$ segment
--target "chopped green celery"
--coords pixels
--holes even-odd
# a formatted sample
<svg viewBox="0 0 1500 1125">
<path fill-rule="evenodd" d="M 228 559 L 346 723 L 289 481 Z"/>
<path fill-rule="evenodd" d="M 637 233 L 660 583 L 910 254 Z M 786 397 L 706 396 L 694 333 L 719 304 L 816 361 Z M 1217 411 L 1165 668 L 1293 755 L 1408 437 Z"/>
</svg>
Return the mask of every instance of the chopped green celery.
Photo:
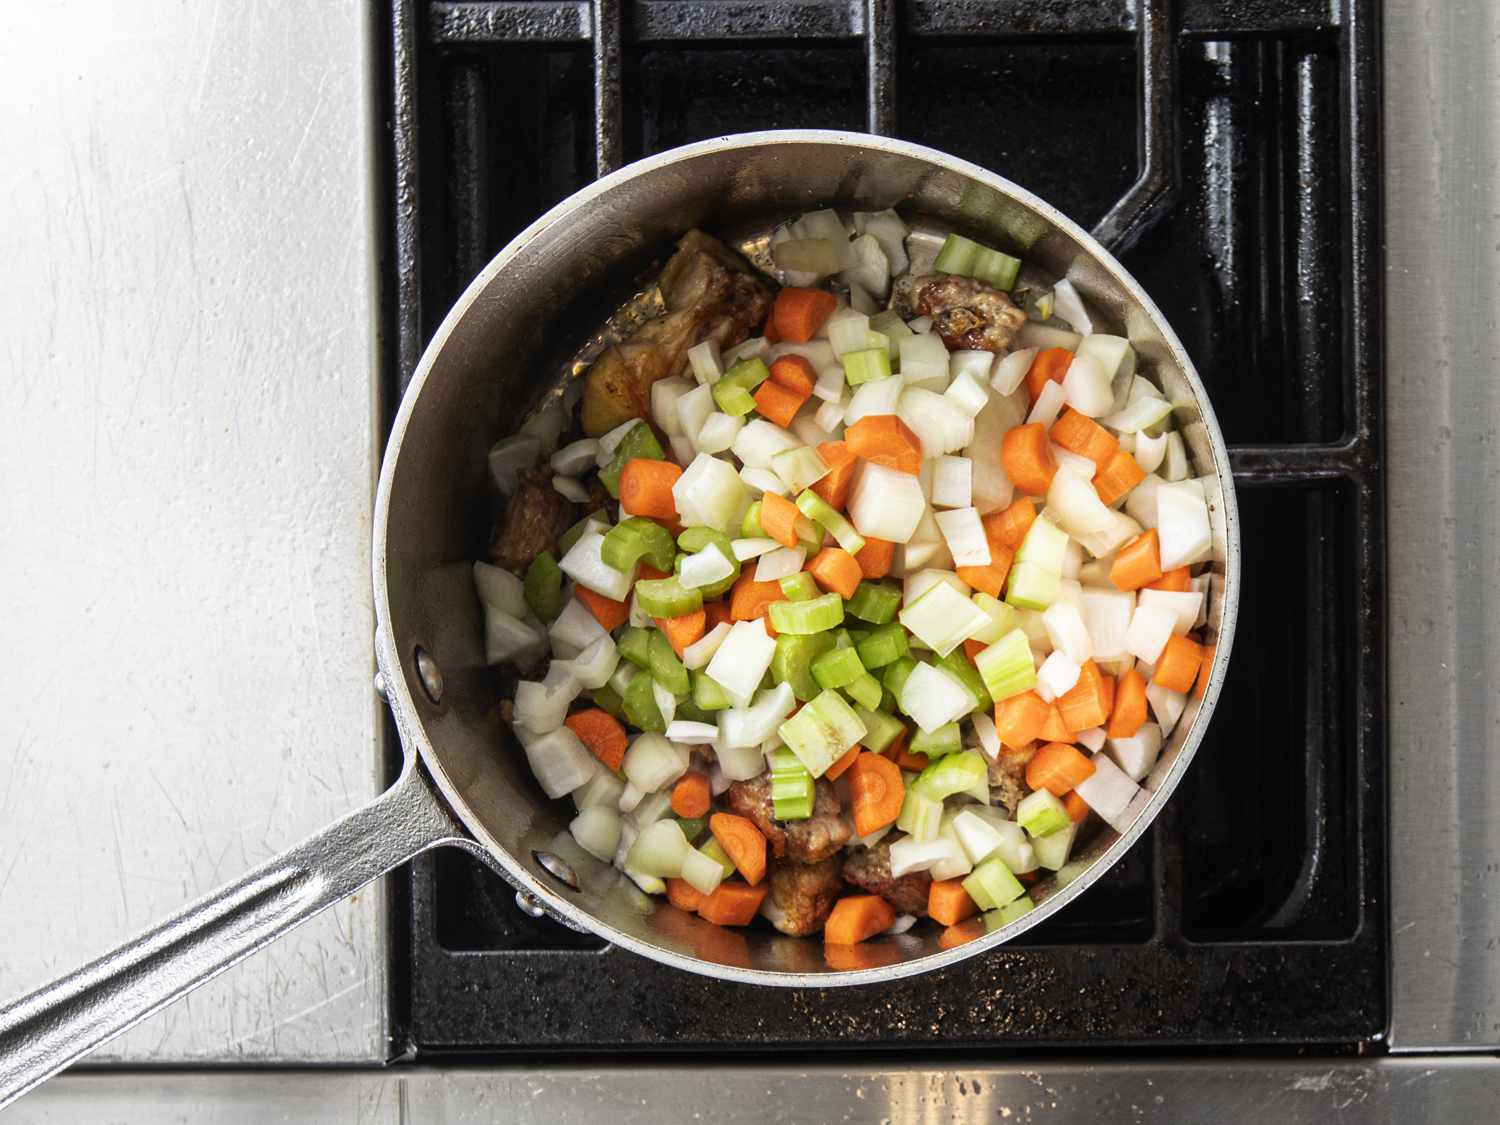
<svg viewBox="0 0 1500 1125">
<path fill-rule="evenodd" d="M 606 532 L 601 549 L 601 558 L 607 565 L 622 572 L 628 571 L 642 559 L 660 571 L 672 571 L 676 552 L 672 534 L 659 524 L 645 517 L 631 516 Z"/>
<path fill-rule="evenodd" d="M 1021 800 L 1016 809 L 1016 821 L 1032 837 L 1044 837 L 1067 828 L 1072 822 L 1062 801 L 1048 790 L 1042 789 L 1030 794 Z"/>
<path fill-rule="evenodd" d="M 976 659 L 979 673 L 991 699 L 997 703 L 1031 689 L 1036 684 L 1036 670 L 1035 661 L 1025 632 L 1017 627 L 979 653 Z"/>
<path fill-rule="evenodd" d="M 917 664 L 916 660 L 910 656 L 904 656 L 887 666 L 882 677 L 882 682 L 885 689 L 894 696 L 899 697 L 901 689 L 904 685 L 905 681 Z"/>
<path fill-rule="evenodd" d="M 986 928 L 990 931 L 1001 928 L 1035 909 L 1035 903 L 1027 894 L 1022 896 L 996 909 L 986 912 L 985 917 Z"/>
<path fill-rule="evenodd" d="M 1006 865 L 995 855 L 981 862 L 962 882 L 962 886 L 980 909 L 987 911 L 999 908 L 1025 895 L 1025 889 Z"/>
<path fill-rule="evenodd" d="M 967 593 L 961 592 L 948 582 L 940 581 L 934 583 L 898 613 L 898 621 L 923 645 L 937 652 L 946 654 L 956 648 L 976 629 L 987 623 L 987 618 L 969 599 Z"/>
<path fill-rule="evenodd" d="M 828 631 L 841 624 L 844 618 L 842 598 L 835 592 L 830 592 L 819 597 L 804 601 L 790 601 L 784 600 L 771 603 L 769 611 L 771 623 L 778 633 L 805 635 Z M 638 583 L 637 589 L 646 583 Z"/>
<path fill-rule="evenodd" d="M 830 468 L 814 448 L 803 446 L 773 454 L 771 467 L 776 476 L 793 492 L 808 488 L 830 472 Z"/>
<path fill-rule="evenodd" d="M 1066 864 L 1070 850 L 1077 836 L 1078 824 L 1073 823 L 1064 828 L 1041 837 L 1033 837 L 1032 842 L 1036 861 L 1040 867 L 1055 871 L 1060 869 Z"/>
<path fill-rule="evenodd" d="M 771 771 L 771 786 L 774 817 L 779 820 L 807 819 L 811 816 L 814 799 L 814 781 L 808 769 L 794 753 L 785 747 L 779 747 L 767 756 Z"/>
<path fill-rule="evenodd" d="M 866 727 L 854 710 L 835 691 L 825 690 L 777 728 L 779 736 L 808 769 L 813 777 L 821 777 L 828 767 L 865 736 Z"/>
<path fill-rule="evenodd" d="M 676 820 L 689 843 L 693 843 L 698 837 L 702 835 L 707 825 L 707 817 L 687 818 L 673 815 L 672 819 Z"/>
<path fill-rule="evenodd" d="M 705 672 L 700 669 L 690 671 L 693 705 L 705 713 L 725 710 L 733 706 L 733 702 L 725 690 L 714 680 L 707 676 Z"/>
<path fill-rule="evenodd" d="M 544 551 L 535 558 L 526 572 L 523 589 L 525 601 L 534 615 L 541 620 L 550 622 L 561 613 L 566 601 L 562 589 L 562 574 L 556 560 L 550 552 Z"/>
<path fill-rule="evenodd" d="M 888 342 L 874 346 L 868 346 L 863 349 L 844 353 L 840 358 L 844 370 L 846 382 L 852 386 L 890 377 L 892 373 Z"/>
<path fill-rule="evenodd" d="M 965 237 L 950 232 L 946 238 L 932 266 L 935 272 L 971 277 L 975 261 L 981 248 L 980 245 Z"/>
<path fill-rule="evenodd" d="M 815 662 L 832 649 L 834 642 L 830 634 L 799 635 L 784 633 L 777 638 L 770 667 L 770 673 L 774 681 L 788 683 L 798 701 L 806 702 L 818 695 L 821 688 L 813 673 Z"/>
<path fill-rule="evenodd" d="M 749 358 L 736 363 L 723 377 L 712 385 L 712 396 L 722 412 L 741 418 L 752 411 L 756 405 L 751 392 L 769 377 L 769 370 L 760 358 Z"/>
<path fill-rule="evenodd" d="M 799 509 L 804 515 L 832 535 L 842 549 L 851 554 L 858 554 L 865 545 L 865 539 L 857 532 L 852 523 L 816 493 L 808 489 L 799 494 L 796 502 Z"/>
<path fill-rule="evenodd" d="M 881 333 L 889 340 L 896 341 L 916 335 L 913 331 L 894 309 L 887 309 L 870 318 L 869 326 L 870 330 Z"/>
<path fill-rule="evenodd" d="M 723 869 L 724 877 L 727 878 L 735 874 L 736 868 L 725 850 L 715 837 L 710 836 L 699 846 L 699 850 L 712 859 Z"/>
<path fill-rule="evenodd" d="M 619 660 L 616 669 L 607 682 L 608 686 L 623 698 L 624 693 L 630 683 L 636 675 L 641 674 L 641 670 L 634 664 L 626 660 Z"/>
<path fill-rule="evenodd" d="M 676 708 L 675 718 L 685 721 L 702 722 L 712 725 L 717 721 L 713 715 L 697 706 L 690 697 L 679 701 Z"/>
<path fill-rule="evenodd" d="M 703 599 L 700 589 L 683 587 L 674 576 L 669 578 L 640 580 L 636 583 L 635 592 L 642 610 L 652 618 L 671 618 L 693 613 L 701 608 Z"/>
<path fill-rule="evenodd" d="M 962 649 L 955 649 L 945 656 L 935 656 L 933 660 L 934 665 L 950 673 L 968 692 L 974 703 L 970 713 L 988 709 L 993 705 L 993 701 L 980 674 Z"/>
<path fill-rule="evenodd" d="M 648 673 L 642 672 L 632 679 L 623 694 L 622 702 L 626 720 L 641 731 L 660 732 L 666 730 L 666 724 L 657 705 L 652 689 L 654 681 Z"/>
<path fill-rule="evenodd" d="M 1018 610 L 982 591 L 974 593 L 972 599 L 973 603 L 990 618 L 990 622 L 979 630 L 972 634 L 970 638 L 986 645 L 993 644 L 1020 624 Z"/>
<path fill-rule="evenodd" d="M 941 824 L 943 801 L 921 792 L 909 784 L 896 824 L 897 828 L 908 833 L 916 842 L 925 843 L 937 838 Z"/>
<path fill-rule="evenodd" d="M 913 785 L 916 790 L 939 801 L 953 794 L 967 792 L 978 787 L 978 783 L 988 784 L 988 766 L 982 755 L 975 751 L 961 751 L 944 754 L 925 768 Z M 917 739 L 914 735 L 911 749 L 916 752 Z"/>
<path fill-rule="evenodd" d="M 808 601 L 820 596 L 820 591 L 811 574 L 805 571 L 800 571 L 795 574 L 779 580 L 779 584 L 783 593 L 788 600 L 795 601 Z"/>
<path fill-rule="evenodd" d="M 897 698 L 890 690 L 882 687 L 882 694 L 880 703 L 878 709 L 887 714 L 894 714 L 898 708 Z"/>
<path fill-rule="evenodd" d="M 854 642 L 847 628 L 841 627 L 836 629 L 832 632 L 835 642 L 835 647 L 841 649 L 850 648 L 854 648 Z"/>
<path fill-rule="evenodd" d="M 732 573 L 720 581 L 698 588 L 704 600 L 712 600 L 728 592 L 741 575 L 741 563 L 735 558 L 730 537 L 713 528 L 696 526 L 687 529 L 678 537 L 677 544 L 682 551 L 695 553 L 711 546 L 716 547 L 732 567 Z M 674 572 L 679 572 L 683 556 L 679 554 L 674 564 Z"/>
<path fill-rule="evenodd" d="M 1055 311 L 1055 296 L 1051 290 L 1040 290 L 1033 288 L 1028 288 L 1025 292 L 1023 307 L 1029 320 L 1036 321 L 1045 321 L 1051 319 Z"/>
<path fill-rule="evenodd" d="M 835 647 L 819 656 L 812 663 L 811 672 L 818 685 L 822 688 L 843 688 L 867 673 L 856 652 L 852 647 L 842 648 Z"/>
<path fill-rule="evenodd" d="M 677 656 L 665 634 L 655 630 L 649 630 L 650 674 L 656 682 L 675 696 L 686 695 L 691 688 L 687 670 Z"/>
<path fill-rule="evenodd" d="M 607 684 L 594 689 L 590 693 L 595 705 L 616 718 L 620 718 L 623 713 L 623 704 L 620 694 Z"/>
<path fill-rule="evenodd" d="M 962 748 L 960 729 L 956 721 L 935 729 L 932 733 L 923 732 L 919 727 L 913 735 L 908 748 L 912 754 L 923 754 L 931 758 L 935 758 L 959 752 Z"/>
<path fill-rule="evenodd" d="M 1034 519 L 1016 553 L 1015 561 L 1037 563 L 1043 570 L 1060 573 L 1062 569 L 1069 535 L 1051 521 L 1045 513 Z"/>
<path fill-rule="evenodd" d="M 566 554 L 591 525 L 598 525 L 604 523 L 598 514 L 592 513 L 580 519 L 561 535 L 558 542 L 558 553 L 559 557 Z"/>
<path fill-rule="evenodd" d="M 1025 609 L 1044 611 L 1056 601 L 1061 593 L 1061 572 L 1045 570 L 1037 563 L 1017 561 L 1009 573 L 1006 590 L 1005 601 L 1010 605 Z"/>
<path fill-rule="evenodd" d="M 880 682 L 867 672 L 845 687 L 843 692 L 858 706 L 874 711 L 880 707 L 883 697 L 883 688 Z"/>
<path fill-rule="evenodd" d="M 901 591 L 889 584 L 867 581 L 861 581 L 854 595 L 846 604 L 846 611 L 849 615 L 876 625 L 882 625 L 894 620 L 902 599 Z"/>
<path fill-rule="evenodd" d="M 856 707 L 856 714 L 866 726 L 866 733 L 860 740 L 861 744 L 871 751 L 877 753 L 882 753 L 891 746 L 906 728 L 904 723 L 890 715 L 877 711 Z"/>
<path fill-rule="evenodd" d="M 650 665 L 650 635 L 652 631 L 642 627 L 627 625 L 622 631 L 616 643 L 619 655 L 642 669 L 648 669 Z"/>
<path fill-rule="evenodd" d="M 618 444 L 610 461 L 599 473 L 599 478 L 612 498 L 619 499 L 619 480 L 625 464 L 631 459 L 664 459 L 665 455 L 650 426 L 643 421 L 626 433 L 625 437 Z"/>
<path fill-rule="evenodd" d="M 908 649 L 908 636 L 904 627 L 898 622 L 893 621 L 871 630 L 867 637 L 856 644 L 856 650 L 866 669 L 872 670 L 885 667 L 907 655 Z"/>
<path fill-rule="evenodd" d="M 988 247 L 980 246 L 974 261 L 970 276 L 1003 291 L 1009 291 L 1014 287 L 1022 264 L 1020 259 Z"/>
<path fill-rule="evenodd" d="M 740 538 L 764 538 L 765 534 L 760 518 L 763 505 L 762 500 L 755 500 L 750 505 L 742 519 L 740 530 Z"/>
</svg>

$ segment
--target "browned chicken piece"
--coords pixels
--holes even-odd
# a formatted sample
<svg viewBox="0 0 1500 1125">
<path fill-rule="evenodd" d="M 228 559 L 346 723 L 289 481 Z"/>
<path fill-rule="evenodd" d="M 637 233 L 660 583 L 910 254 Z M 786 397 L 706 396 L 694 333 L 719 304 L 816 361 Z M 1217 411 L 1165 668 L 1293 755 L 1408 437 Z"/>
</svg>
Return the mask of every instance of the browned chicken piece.
<svg viewBox="0 0 1500 1125">
<path fill-rule="evenodd" d="M 883 840 L 871 848 L 856 852 L 848 857 L 844 865 L 843 880 L 869 893 L 881 896 L 900 913 L 925 917 L 932 877 L 925 871 L 909 873 L 899 878 L 892 878 L 890 864 L 890 843 Z"/>
<path fill-rule="evenodd" d="M 819 862 L 807 864 L 774 860 L 769 866 L 769 892 L 762 905 L 761 913 L 780 931 L 791 936 L 806 936 L 820 931 L 843 889 L 840 858 L 833 856 Z"/>
<path fill-rule="evenodd" d="M 816 781 L 813 814 L 804 820 L 778 821 L 773 817 L 770 771 L 754 779 L 732 783 L 726 795 L 732 811 L 753 821 L 767 839 L 775 858 L 786 858 L 798 863 L 815 863 L 835 854 L 850 839 L 850 828 L 842 813 L 841 804 L 832 785 L 822 778 Z"/>
<path fill-rule="evenodd" d="M 1018 749 L 1003 745 L 997 759 L 989 763 L 988 771 L 991 787 L 992 801 L 1004 807 L 1009 814 L 1014 815 L 1017 806 L 1028 790 L 1024 783 L 1025 768 L 1036 752 L 1036 743 Z"/>
<path fill-rule="evenodd" d="M 543 467 L 535 467 L 520 475 L 516 491 L 510 498 L 503 516 L 497 525 L 488 550 L 488 559 L 494 564 L 522 574 L 535 558 L 546 550 L 556 553 L 558 539 L 576 520 L 573 504 L 552 487 L 550 471 Z"/>
<path fill-rule="evenodd" d="M 769 287 L 742 260 L 719 241 L 695 229 L 683 236 L 657 283 L 668 311 L 642 325 L 629 339 L 604 351 L 586 375 L 581 417 L 586 434 L 598 437 L 629 419 L 649 416 L 651 386 L 658 380 L 684 372 L 688 348 L 710 337 L 724 349 L 744 341 L 766 318 L 772 301 Z"/>
<path fill-rule="evenodd" d="M 970 278 L 951 275 L 932 274 L 901 279 L 897 284 L 895 301 L 900 311 L 932 318 L 934 329 L 951 350 L 984 350 L 1002 354 L 1008 352 L 1026 317 L 1006 293 Z"/>
</svg>

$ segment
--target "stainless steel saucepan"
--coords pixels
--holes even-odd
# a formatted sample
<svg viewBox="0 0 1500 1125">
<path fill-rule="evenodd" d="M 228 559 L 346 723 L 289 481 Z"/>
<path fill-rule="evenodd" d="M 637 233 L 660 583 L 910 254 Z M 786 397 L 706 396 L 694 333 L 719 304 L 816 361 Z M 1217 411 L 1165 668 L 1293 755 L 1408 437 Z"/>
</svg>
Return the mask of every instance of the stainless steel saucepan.
<svg viewBox="0 0 1500 1125">
<path fill-rule="evenodd" d="M 400 406 L 379 479 L 373 549 L 378 665 L 406 756 L 400 779 L 378 799 L 106 956 L 0 1011 L 0 1105 L 383 873 L 438 845 L 462 846 L 483 859 L 539 909 L 646 957 L 710 977 L 769 986 L 870 985 L 947 966 L 1011 939 L 1059 910 L 1118 862 L 1170 796 L 1204 734 L 1228 660 L 1240 579 L 1236 509 L 1227 452 L 1201 383 L 1180 343 L 1146 295 L 1102 246 L 1047 204 L 991 172 L 925 147 L 876 137 L 815 130 L 738 135 L 677 149 L 624 168 L 560 203 L 514 239 L 471 284 L 437 331 Z M 471 582 L 470 560 L 482 555 L 487 528 L 486 450 L 535 404 L 575 373 L 570 358 L 637 288 L 644 269 L 691 226 L 716 232 L 762 228 L 806 209 L 829 205 L 861 210 L 888 208 L 1023 253 L 1028 263 L 1071 281 L 1103 316 L 1103 328 L 1129 337 L 1148 371 L 1172 398 L 1194 471 L 1208 486 L 1214 539 L 1209 627 L 1218 647 L 1205 696 L 1191 702 L 1119 833 L 1107 828 L 1061 871 L 1032 889 L 1040 907 L 1003 929 L 943 951 L 932 928 L 877 939 L 866 969 L 838 972 L 825 961 L 822 943 L 754 930 L 727 942 L 716 928 L 644 896 L 618 872 L 567 845 L 571 803 L 546 800 L 497 716 L 492 677 L 485 667 L 482 616 Z"/>
</svg>

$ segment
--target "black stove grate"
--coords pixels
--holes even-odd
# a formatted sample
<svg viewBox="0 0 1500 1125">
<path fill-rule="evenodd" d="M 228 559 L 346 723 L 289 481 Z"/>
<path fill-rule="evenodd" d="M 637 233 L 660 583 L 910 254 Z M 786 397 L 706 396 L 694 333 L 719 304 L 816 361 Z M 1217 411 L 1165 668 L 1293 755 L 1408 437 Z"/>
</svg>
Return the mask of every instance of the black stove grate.
<svg viewBox="0 0 1500 1125">
<path fill-rule="evenodd" d="M 396 0 L 391 15 L 394 379 L 403 387 L 440 316 L 476 271 L 535 215 L 601 173 L 647 153 L 727 132 L 795 125 L 868 129 L 935 145 L 1008 175 L 1087 223 L 1120 254 L 1180 333 L 1215 401 L 1240 489 L 1246 581 L 1234 660 L 1213 725 L 1177 796 L 1136 850 L 1077 903 L 1015 944 L 945 972 L 871 989 L 782 993 L 691 978 L 520 913 L 503 882 L 458 852 L 418 860 L 411 878 L 409 1037 L 419 1052 L 978 1045 L 1035 1046 L 1290 1044 L 1364 1045 L 1383 1037 L 1386 1019 L 1383 485 L 1379 252 L 1378 11 L 1357 0 L 642 0 L 508 0 L 470 3 Z"/>
</svg>

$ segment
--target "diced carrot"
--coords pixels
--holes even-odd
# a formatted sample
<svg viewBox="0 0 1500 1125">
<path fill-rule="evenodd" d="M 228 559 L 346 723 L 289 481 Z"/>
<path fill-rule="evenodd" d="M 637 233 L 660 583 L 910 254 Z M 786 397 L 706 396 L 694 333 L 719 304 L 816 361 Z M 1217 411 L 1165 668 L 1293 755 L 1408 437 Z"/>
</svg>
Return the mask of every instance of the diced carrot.
<svg viewBox="0 0 1500 1125">
<path fill-rule="evenodd" d="M 690 771 L 681 777 L 672 789 L 670 806 L 674 814 L 685 819 L 693 819 L 704 816 L 709 810 L 711 803 L 711 795 L 709 781 L 706 774 L 696 771 Z"/>
<path fill-rule="evenodd" d="M 1009 507 L 1000 512 L 991 513 L 983 518 L 982 522 L 993 553 L 997 546 L 1014 550 L 1020 546 L 1036 517 L 1035 503 L 1030 497 L 1022 496 L 1015 499 Z"/>
<path fill-rule="evenodd" d="M 1165 572 L 1156 580 L 1147 584 L 1147 588 L 1170 592 L 1188 592 L 1191 588 L 1191 581 L 1190 568 L 1186 566 L 1181 566 Z"/>
<path fill-rule="evenodd" d="M 1034 790 L 1046 789 L 1055 796 L 1062 796 L 1093 774 L 1096 767 L 1090 758 L 1068 743 L 1060 742 L 1050 742 L 1040 748 L 1026 768 L 1026 784 Z"/>
<path fill-rule="evenodd" d="M 976 590 L 982 591 L 997 599 L 1002 599 L 1005 582 L 1011 568 L 1014 552 L 1011 548 L 991 546 L 991 562 L 984 566 L 966 566 L 956 567 L 955 571 L 960 579 Z"/>
<path fill-rule="evenodd" d="M 662 571 L 642 561 L 639 565 L 637 580 L 650 580 L 666 578 L 670 576 L 669 572 Z"/>
<path fill-rule="evenodd" d="M 1119 549 L 1110 570 L 1110 579 L 1117 589 L 1128 591 L 1136 590 L 1161 577 L 1158 531 L 1152 527 L 1136 536 Z"/>
<path fill-rule="evenodd" d="M 721 623 L 728 623 L 732 621 L 729 603 L 722 598 L 704 602 L 702 607 L 705 615 L 705 632 L 710 631 Z"/>
<path fill-rule="evenodd" d="M 672 618 L 658 618 L 654 619 L 657 626 L 666 636 L 677 655 L 681 657 L 686 647 L 701 639 L 706 630 L 707 614 L 703 608 L 691 613 Z"/>
<path fill-rule="evenodd" d="M 823 776 L 831 782 L 837 779 L 852 766 L 862 749 L 860 744 L 856 743 L 842 756 L 831 764 L 825 771 Z"/>
<path fill-rule="evenodd" d="M 761 334 L 769 343 L 773 344 L 781 342 L 781 335 L 775 319 L 774 305 L 772 311 L 768 316 L 767 319 L 762 327 Z"/>
<path fill-rule="evenodd" d="M 1146 474 L 1129 452 L 1119 449 L 1105 465 L 1099 467 L 1093 480 L 1094 487 L 1102 503 L 1107 506 L 1113 504 L 1146 478 Z"/>
<path fill-rule="evenodd" d="M 726 853 L 741 875 L 752 886 L 761 882 L 766 870 L 766 839 L 754 823 L 747 818 L 730 813 L 714 813 L 709 820 L 710 832 Z"/>
<path fill-rule="evenodd" d="M 747 926 L 754 920 L 769 889 L 769 885 L 752 886 L 745 883 L 727 881 L 722 883 L 709 895 L 704 897 L 698 908 L 699 915 L 707 921 L 723 926 Z"/>
<path fill-rule="evenodd" d="M 683 474 L 683 469 L 670 461 L 634 457 L 623 466 L 619 482 L 620 505 L 624 513 L 666 521 L 676 521 L 678 516 L 671 488 Z"/>
<path fill-rule="evenodd" d="M 1039 351 L 1033 361 L 1026 378 L 1026 383 L 1030 400 L 1034 403 L 1040 394 L 1043 387 L 1047 381 L 1062 382 L 1073 358 L 1073 353 L 1064 348 L 1050 348 Z"/>
<path fill-rule="evenodd" d="M 1045 495 L 1058 467 L 1044 425 L 1038 422 L 1012 428 L 1003 436 L 1001 455 L 1002 464 L 1008 476 L 1019 491 L 1035 496 Z"/>
<path fill-rule="evenodd" d="M 905 796 L 905 789 L 899 766 L 883 756 L 871 753 L 861 753 L 849 769 L 850 787 L 854 824 L 857 835 L 866 836 L 895 822 L 900 813 Z"/>
<path fill-rule="evenodd" d="M 832 293 L 821 289 L 786 287 L 777 292 L 772 315 L 780 339 L 793 343 L 805 343 L 812 339 L 837 307 L 837 300 Z"/>
<path fill-rule="evenodd" d="M 778 358 L 769 366 L 769 377 L 771 381 L 801 395 L 804 401 L 811 395 L 816 381 L 816 372 L 809 360 L 800 355 L 790 354 Z"/>
<path fill-rule="evenodd" d="M 1152 682 L 1172 691 L 1185 693 L 1192 690 L 1203 656 L 1203 646 L 1185 636 L 1174 634 L 1168 640 L 1156 663 Z"/>
<path fill-rule="evenodd" d="M 867 579 L 878 579 L 886 576 L 892 567 L 895 542 L 870 537 L 866 537 L 864 546 L 855 556 L 860 565 L 863 577 Z"/>
<path fill-rule="evenodd" d="M 691 913 L 695 913 L 704 899 L 704 895 L 684 879 L 674 877 L 666 880 L 666 892 L 668 901 L 679 909 Z"/>
<path fill-rule="evenodd" d="M 1109 738 L 1126 738 L 1134 736 L 1147 719 L 1148 700 L 1146 693 L 1146 682 L 1140 671 L 1133 666 L 1119 678 L 1114 706 L 1105 732 Z"/>
<path fill-rule="evenodd" d="M 1106 699 L 1105 678 L 1091 658 L 1083 662 L 1078 679 L 1072 688 L 1055 701 L 1064 723 L 1072 731 L 1081 731 L 1104 725 L 1108 721 L 1109 711 Z"/>
<path fill-rule="evenodd" d="M 1107 676 L 1102 676 L 1101 686 L 1104 709 L 1106 718 L 1113 713 L 1117 684 L 1114 678 Z"/>
<path fill-rule="evenodd" d="M 952 949 L 984 936 L 987 931 L 987 925 L 984 918 L 975 916 L 946 927 L 939 935 L 939 950 Z"/>
<path fill-rule="evenodd" d="M 838 900 L 824 924 L 824 939 L 827 944 L 855 945 L 888 929 L 895 921 L 895 909 L 879 895 L 851 895 Z"/>
<path fill-rule="evenodd" d="M 1118 439 L 1097 422 L 1068 406 L 1053 425 L 1050 432 L 1052 441 L 1062 448 L 1087 458 L 1102 470 L 1120 450 Z"/>
<path fill-rule="evenodd" d="M 965 654 L 971 662 L 977 660 L 978 655 L 988 646 L 985 643 L 972 638 L 964 639 L 963 646 Z"/>
<path fill-rule="evenodd" d="M 821 442 L 817 447 L 817 452 L 829 469 L 828 473 L 811 486 L 814 492 L 836 509 L 844 509 L 859 461 L 843 441 Z"/>
<path fill-rule="evenodd" d="M 784 428 L 789 427 L 801 406 L 810 396 L 810 392 L 802 393 L 767 378 L 752 395 L 758 412 L 773 423 Z"/>
<path fill-rule="evenodd" d="M 778 581 L 755 582 L 752 568 L 747 567 L 731 591 L 730 618 L 735 622 L 752 620 L 767 616 L 769 605 L 786 597 Z"/>
<path fill-rule="evenodd" d="M 1039 882 L 1040 874 L 1037 870 L 1027 872 L 1016 873 L 1017 880 L 1027 886 L 1031 886 Z"/>
<path fill-rule="evenodd" d="M 824 547 L 805 567 L 824 590 L 837 592 L 845 599 L 852 598 L 863 576 L 860 565 L 853 555 L 838 547 Z"/>
<path fill-rule="evenodd" d="M 895 763 L 900 769 L 921 773 L 932 761 L 926 754 L 913 754 L 908 750 L 909 730 L 903 729 L 894 742 L 880 756 Z"/>
<path fill-rule="evenodd" d="M 914 432 L 896 415 L 866 415 L 845 430 L 844 441 L 850 453 L 865 460 L 914 475 L 920 472 L 923 454 L 920 442 Z"/>
<path fill-rule="evenodd" d="M 1063 797 L 1065 809 L 1073 823 L 1081 823 L 1089 814 L 1091 809 L 1081 796 L 1075 791 L 1071 791 Z"/>
<path fill-rule="evenodd" d="M 797 524 L 800 511 L 794 502 L 785 497 L 767 491 L 763 496 L 760 517 L 762 528 L 768 537 L 789 548 L 796 548 L 800 543 L 797 531 Z"/>
<path fill-rule="evenodd" d="M 1034 691 L 1029 691 L 1007 698 L 995 706 L 995 720 L 998 737 L 1005 746 L 1014 747 L 1025 746 L 1039 737 L 1047 719 L 1048 707 Z"/>
<path fill-rule="evenodd" d="M 616 718 L 600 708 L 590 708 L 567 716 L 563 722 L 584 744 L 597 759 L 610 769 L 618 771 L 621 767 L 628 744 L 628 738 L 624 727 Z"/>
<path fill-rule="evenodd" d="M 978 906 L 964 889 L 960 879 L 935 880 L 930 884 L 927 913 L 933 920 L 945 926 L 950 926 L 978 913 Z"/>
<path fill-rule="evenodd" d="M 579 584 L 575 589 L 575 595 L 589 610 L 604 629 L 611 633 L 629 620 L 629 607 L 628 602 L 610 599 Z"/>
<path fill-rule="evenodd" d="M 1199 672 L 1194 690 L 1195 697 L 1201 698 L 1205 695 L 1212 670 L 1216 649 L 1216 644 L 1204 645 Z"/>
<path fill-rule="evenodd" d="M 1048 706 L 1047 716 L 1038 737 L 1046 741 L 1070 741 L 1075 732 L 1069 728 L 1062 715 L 1059 706 L 1055 702 Z"/>
</svg>

